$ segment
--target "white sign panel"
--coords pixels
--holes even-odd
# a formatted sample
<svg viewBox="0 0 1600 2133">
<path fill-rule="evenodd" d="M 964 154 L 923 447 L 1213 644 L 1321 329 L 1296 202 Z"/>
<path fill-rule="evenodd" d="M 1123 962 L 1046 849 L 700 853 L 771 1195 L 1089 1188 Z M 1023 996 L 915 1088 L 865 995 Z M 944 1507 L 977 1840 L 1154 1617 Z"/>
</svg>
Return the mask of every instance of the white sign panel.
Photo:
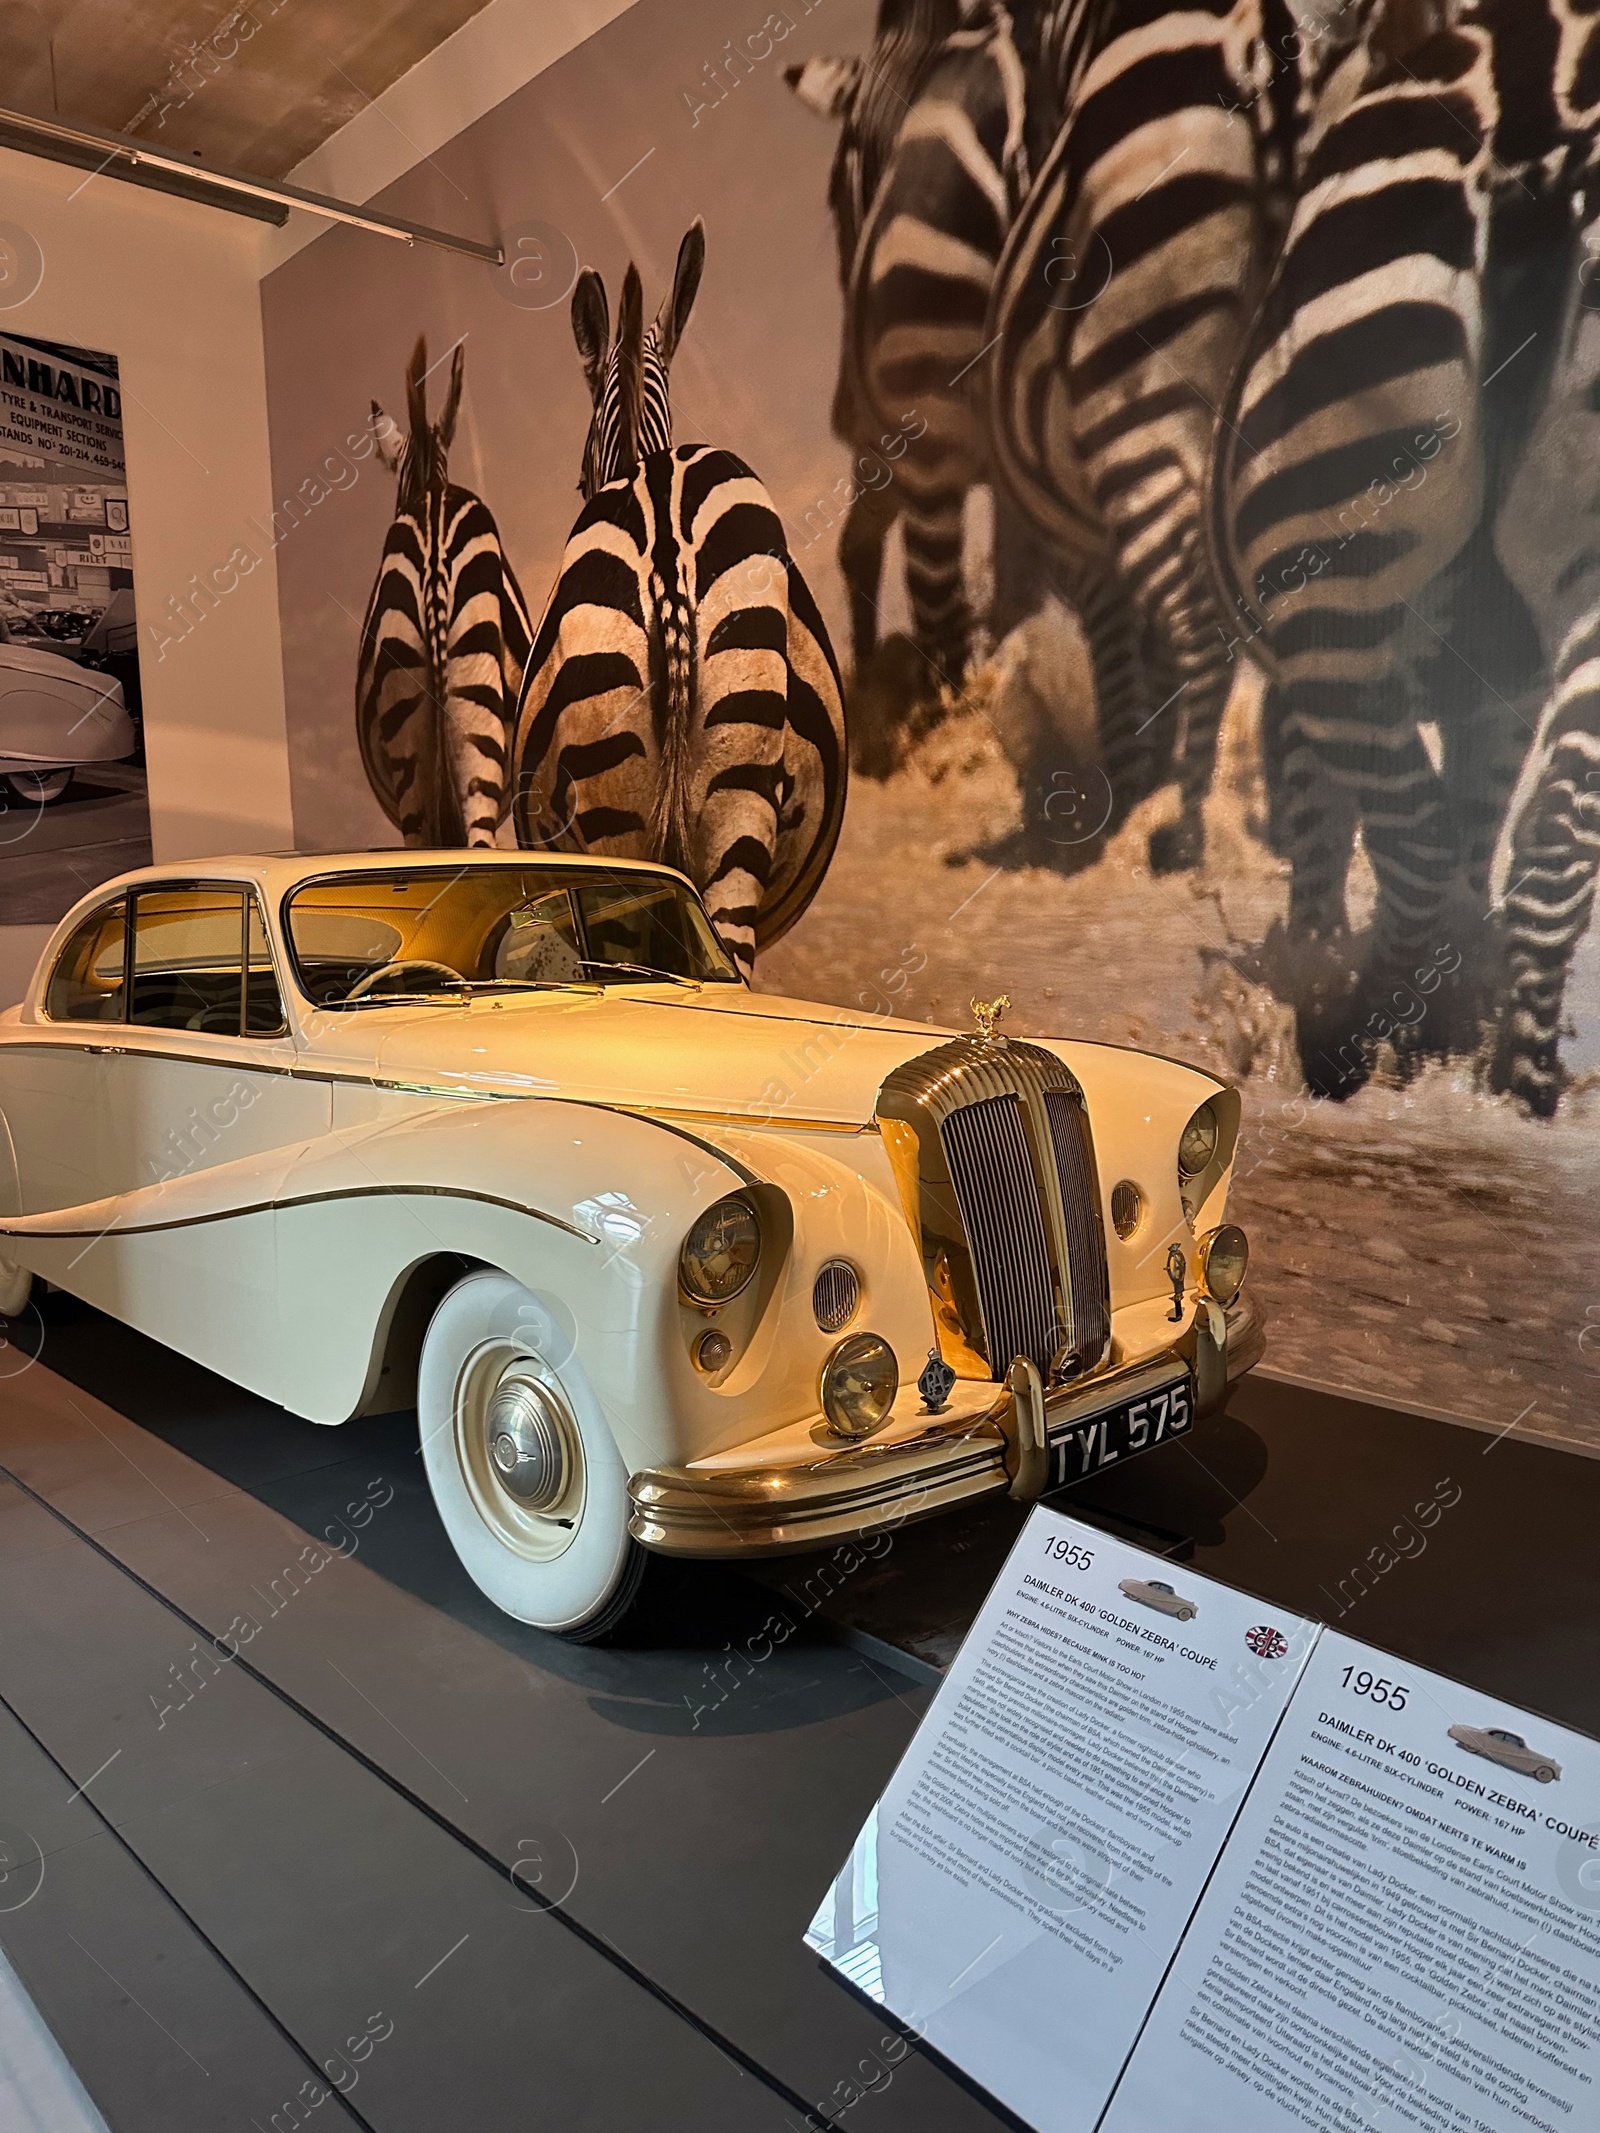
<svg viewBox="0 0 1600 2133">
<path fill-rule="evenodd" d="M 1315 1626 L 1052 1512 L 1034 1510 L 867 1830 L 807 1937 L 811 1944 L 1043 2133 L 1088 2133 L 1099 2117 L 1311 1647 Z"/>
<path fill-rule="evenodd" d="M 1034 1511 L 900 1766 L 806 1936 L 811 1946 L 1040 2133 L 1408 2133 L 1571 2133 L 1600 2126 L 1600 1744 L 1039 1508 Z"/>
<path fill-rule="evenodd" d="M 1361 2124 L 1373 2133 L 1556 2133 L 1600 2126 L 1600 1744 L 1328 1630 L 1323 1637 L 1187 1936 L 1105 2122 L 1107 2133 L 1136 2133 L 1171 2120 L 1170 2098 L 1182 2096 L 1182 2133 L 1266 2133 Z"/>
</svg>

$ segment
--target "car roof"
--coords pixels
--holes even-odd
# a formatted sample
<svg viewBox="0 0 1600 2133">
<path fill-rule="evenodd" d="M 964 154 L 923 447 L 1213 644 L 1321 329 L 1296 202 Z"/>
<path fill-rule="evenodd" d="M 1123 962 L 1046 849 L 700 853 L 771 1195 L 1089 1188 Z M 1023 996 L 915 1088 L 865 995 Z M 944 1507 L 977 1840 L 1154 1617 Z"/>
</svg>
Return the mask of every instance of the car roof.
<svg viewBox="0 0 1600 2133">
<path fill-rule="evenodd" d="M 219 854 L 155 864 L 109 877 L 79 898 L 62 917 L 41 951 L 22 1004 L 27 1018 L 32 1016 L 49 967 L 82 917 L 128 888 L 236 881 L 256 885 L 270 911 L 299 883 L 342 874 L 359 875 L 385 871 L 457 870 L 480 867 L 547 868 L 614 876 L 619 871 L 670 875 L 694 889 L 686 874 L 662 862 L 516 849 L 458 847 L 431 849 L 400 847 L 326 853 Z"/>
<path fill-rule="evenodd" d="M 225 854 L 179 860 L 134 870 L 99 884 L 97 894 L 112 894 L 118 887 L 177 880 L 249 879 L 275 895 L 303 880 L 341 873 L 362 874 L 386 871 L 489 866 L 532 867 L 552 866 L 601 873 L 633 871 L 682 874 L 663 862 L 522 849 L 389 847 L 370 850 L 318 853 Z"/>
</svg>

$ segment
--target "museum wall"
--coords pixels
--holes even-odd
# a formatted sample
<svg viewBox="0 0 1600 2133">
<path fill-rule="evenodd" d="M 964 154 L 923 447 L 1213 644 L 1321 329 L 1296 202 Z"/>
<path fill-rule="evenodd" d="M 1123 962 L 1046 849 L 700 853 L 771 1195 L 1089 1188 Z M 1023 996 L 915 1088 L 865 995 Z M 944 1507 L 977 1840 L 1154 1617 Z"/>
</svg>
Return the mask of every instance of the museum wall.
<svg viewBox="0 0 1600 2133">
<path fill-rule="evenodd" d="M 0 997 L 18 998 L 49 928 L 79 895 L 120 868 L 225 849 L 284 846 L 292 839 L 273 560 L 251 525 L 269 509 L 269 460 L 254 228 L 235 218 L 0 149 L 4 219 L 33 243 L 0 313 L 0 333 L 20 345 L 62 343 L 113 358 L 122 391 L 128 530 L 139 605 L 146 765 L 107 790 L 82 771 L 71 808 L 8 807 L 0 825 Z M 25 476 L 38 455 L 22 451 L 5 476 Z"/>
<path fill-rule="evenodd" d="M 149 795 L 147 829 L 131 792 L 89 792 L 69 810 L 9 811 L 0 828 L 0 995 L 17 998 L 48 927 L 87 887 L 126 866 L 238 848 L 281 847 L 292 841 L 273 554 L 256 529 L 271 507 L 255 224 L 138 188 L 0 149 L 3 217 L 37 247 L 7 290 L 0 335 L 77 347 L 114 358 L 121 388 L 128 522 L 141 633 L 140 662 Z M 25 474 L 28 453 L 4 474 Z"/>
<path fill-rule="evenodd" d="M 1291 910 L 1279 762 L 1262 677 L 1242 626 L 1227 647 L 1231 681 L 1203 811 L 1204 853 L 1174 856 L 1175 778 L 1112 794 L 1097 757 L 1084 639 L 1046 554 L 996 546 L 990 483 L 975 479 L 966 498 L 963 571 L 978 630 L 967 671 L 931 689 L 909 602 L 901 524 L 891 529 L 874 602 L 878 649 L 855 662 L 839 538 L 865 495 L 903 496 L 902 455 L 928 417 L 911 388 L 899 421 L 846 445 L 832 423 L 843 314 L 828 186 L 838 130 L 796 97 L 785 71 L 812 55 L 867 53 L 877 12 L 869 0 L 803 0 L 771 12 L 724 0 L 643 0 L 447 137 L 376 195 L 380 205 L 438 226 L 505 239 L 507 270 L 336 229 L 272 266 L 260 289 L 272 455 L 271 502 L 295 842 L 309 850 L 400 841 L 363 771 L 356 726 L 357 649 L 395 494 L 371 447 L 371 404 L 404 421 L 405 365 L 425 336 L 432 417 L 459 348 L 466 382 L 449 472 L 486 501 L 535 618 L 550 594 L 573 517 L 590 403 L 567 304 L 579 264 L 600 269 L 614 308 L 626 263 L 637 261 L 652 316 L 690 222 L 706 224 L 705 278 L 671 375 L 677 441 L 708 440 L 742 456 L 766 484 L 846 670 L 857 757 L 843 834 L 816 901 L 755 969 L 757 987 L 964 1026 L 971 996 L 1010 995 L 1010 1027 L 1140 1045 L 1195 1061 L 1243 1087 L 1247 1108 L 1233 1208 L 1253 1236 L 1252 1284 L 1272 1315 L 1268 1364 L 1292 1376 L 1600 1449 L 1600 1227 L 1591 1186 L 1600 1089 L 1600 943 L 1583 939 L 1566 989 L 1560 1104 L 1548 1119 L 1488 1087 L 1479 1032 L 1452 1008 L 1481 964 L 1488 994 L 1497 917 L 1447 903 L 1385 1000 L 1324 1021 L 1324 1063 L 1307 1075 L 1294 1019 L 1323 984 L 1320 955 Z M 1585 510 L 1560 439 L 1525 428 L 1515 445 L 1523 504 L 1503 521 L 1530 556 L 1550 526 L 1570 534 Z M 1395 479 L 1436 505 L 1465 412 L 1445 397 L 1416 439 L 1416 467 Z M 1374 869 L 1355 838 L 1346 895 L 1353 954 L 1372 932 Z M 1479 612 L 1492 637 L 1512 610 L 1500 579 Z M 1424 717 L 1410 744 L 1432 758 L 1449 738 Z M 1155 131 L 1150 183 L 1183 151 Z M 958 375 L 972 333 L 930 351 Z M 1525 687 L 1512 724 L 1531 734 L 1540 694 Z M 1468 764 L 1465 804 L 1489 808 Z"/>
</svg>

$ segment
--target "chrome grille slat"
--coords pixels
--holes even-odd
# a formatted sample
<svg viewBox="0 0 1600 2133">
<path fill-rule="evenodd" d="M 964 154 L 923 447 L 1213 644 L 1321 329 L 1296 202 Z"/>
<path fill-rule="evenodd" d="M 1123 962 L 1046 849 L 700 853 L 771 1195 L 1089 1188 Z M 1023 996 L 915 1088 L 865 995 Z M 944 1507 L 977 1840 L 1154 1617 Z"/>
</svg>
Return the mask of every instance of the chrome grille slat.
<svg viewBox="0 0 1600 2133">
<path fill-rule="evenodd" d="M 1072 1323 L 1070 1336 L 1072 1352 L 1085 1367 L 1099 1362 L 1110 1332 L 1107 1262 L 1095 1204 L 1097 1185 L 1089 1123 L 1082 1105 L 1066 1090 L 1049 1090 L 1044 1095 L 1068 1241 L 1068 1281 Z"/>
<path fill-rule="evenodd" d="M 840 1331 L 856 1313 L 860 1299 L 860 1282 L 855 1268 L 844 1260 L 831 1260 L 818 1271 L 813 1290 L 813 1312 L 820 1330 L 831 1333 Z"/>
<path fill-rule="evenodd" d="M 1044 1371 L 1059 1340 L 1047 1236 L 1019 1097 L 1008 1094 L 984 1098 L 951 1111 L 940 1123 L 940 1134 L 972 1252 L 991 1365 L 999 1372 L 1017 1354 L 1027 1355 Z"/>
<path fill-rule="evenodd" d="M 965 1378 L 986 1369 L 999 1378 L 1019 1353 L 1048 1375 L 1059 1361 L 1075 1376 L 1102 1366 L 1110 1347 L 1109 1283 L 1093 1137 L 1081 1086 L 1065 1062 L 1042 1047 L 1016 1039 L 956 1038 L 895 1068 L 879 1090 L 877 1113 L 900 1191 L 917 1233 L 942 1353 Z"/>
</svg>

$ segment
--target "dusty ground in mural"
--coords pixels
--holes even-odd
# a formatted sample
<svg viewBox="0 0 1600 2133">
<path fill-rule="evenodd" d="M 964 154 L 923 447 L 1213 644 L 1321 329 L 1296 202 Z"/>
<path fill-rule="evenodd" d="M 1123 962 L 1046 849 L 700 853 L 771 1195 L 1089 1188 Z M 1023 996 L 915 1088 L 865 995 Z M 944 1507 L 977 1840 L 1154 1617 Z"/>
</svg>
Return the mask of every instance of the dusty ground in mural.
<svg viewBox="0 0 1600 2133">
<path fill-rule="evenodd" d="M 840 850 L 811 912 L 757 967 L 759 988 L 851 1003 L 913 944 L 928 958 L 901 996 L 907 1015 L 966 1027 L 969 996 L 1009 992 L 1013 1031 L 1103 1038 L 1181 1056 L 1241 1084 L 1246 1118 L 1232 1209 L 1253 1238 L 1252 1283 L 1271 1315 L 1269 1365 L 1286 1372 L 1600 1450 L 1600 1244 L 1592 1224 L 1600 1072 L 1582 1072 L 1555 1125 L 1534 1125 L 1476 1091 L 1467 1065 L 1435 1068 L 1409 1086 L 1377 1080 L 1345 1105 L 1307 1101 L 1295 1065 L 1286 1012 L 1267 989 L 1238 975 L 1285 906 L 1285 871 L 1247 827 L 1259 811 L 1249 698 L 1241 691 L 1230 709 L 1218 782 L 1208 813 L 1208 862 L 1194 877 L 1153 877 L 1143 863 L 1148 828 L 1173 806 L 1170 793 L 1141 808 L 1098 864 L 1074 875 L 995 862 L 1019 811 L 1016 781 L 982 713 L 960 710 L 887 783 L 854 780 Z"/>
</svg>

